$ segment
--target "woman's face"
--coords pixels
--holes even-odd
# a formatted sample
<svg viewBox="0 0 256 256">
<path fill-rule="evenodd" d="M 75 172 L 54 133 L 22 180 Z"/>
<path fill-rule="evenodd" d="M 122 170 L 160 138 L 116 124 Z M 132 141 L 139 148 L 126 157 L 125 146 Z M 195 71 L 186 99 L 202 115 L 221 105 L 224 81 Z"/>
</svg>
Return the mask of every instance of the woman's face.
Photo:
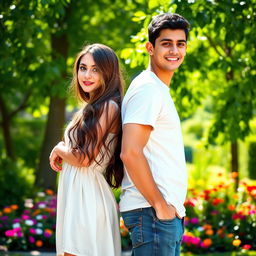
<svg viewBox="0 0 256 256">
<path fill-rule="evenodd" d="M 92 54 L 88 53 L 87 53 L 81 58 L 78 70 L 78 78 L 79 84 L 83 90 L 85 92 L 91 94 L 97 89 L 101 86 L 102 76 L 99 70 L 94 61 Z"/>
</svg>

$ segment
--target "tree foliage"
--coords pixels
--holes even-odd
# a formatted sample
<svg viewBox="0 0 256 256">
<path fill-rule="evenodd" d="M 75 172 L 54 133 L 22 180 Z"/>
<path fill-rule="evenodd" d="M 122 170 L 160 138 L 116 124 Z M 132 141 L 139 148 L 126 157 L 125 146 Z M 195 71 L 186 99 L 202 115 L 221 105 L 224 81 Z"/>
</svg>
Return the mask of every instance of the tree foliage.
<svg viewBox="0 0 256 256">
<path fill-rule="evenodd" d="M 186 17 L 191 23 L 190 39 L 188 43 L 188 56 L 181 68 L 174 77 L 171 87 L 175 92 L 174 97 L 182 115 L 186 116 L 191 113 L 191 106 L 200 104 L 201 100 L 210 94 L 213 98 L 213 103 L 214 121 L 209 136 L 210 142 L 214 142 L 215 138 L 222 132 L 226 141 L 235 141 L 240 138 L 243 139 L 249 132 L 249 121 L 253 116 L 253 110 L 255 110 L 255 98 L 256 88 L 254 84 L 256 71 L 255 66 L 255 39 L 254 32 L 256 28 L 256 1 L 237 1 L 233 0 L 225 1 L 205 1 L 201 0 L 187 1 L 180 1 L 178 0 L 164 6 L 160 6 L 157 1 L 150 5 L 146 12 L 135 12 L 133 21 L 140 23 L 142 28 L 131 40 L 134 44 L 134 48 L 127 48 L 122 51 L 122 56 L 131 67 L 139 65 L 147 66 L 148 61 L 144 46 L 146 41 L 147 33 L 146 29 L 152 17 L 164 11 L 176 12 Z M 195 79 L 190 80 L 191 76 Z"/>
<path fill-rule="evenodd" d="M 39 144 L 44 141 L 46 147 L 41 147 L 45 157 L 55 140 L 47 136 L 43 139 L 46 121 L 50 122 L 54 127 L 48 129 L 48 135 L 52 128 L 60 133 L 64 124 L 64 120 L 59 122 L 59 126 L 54 126 L 50 109 L 55 110 L 60 101 L 64 112 L 68 86 L 70 81 L 75 55 L 85 43 L 99 42 L 109 45 L 119 54 L 127 73 L 126 78 L 127 82 L 140 70 L 148 65 L 148 57 L 145 51 L 145 45 L 147 33 L 147 26 L 154 15 L 168 11 L 180 13 L 191 22 L 191 30 L 188 45 L 188 54 L 184 63 L 174 76 L 171 86 L 171 92 L 182 119 L 187 118 L 201 105 L 205 98 L 211 99 L 212 106 L 209 110 L 213 116 L 208 138 L 210 143 L 229 141 L 235 144 L 238 139 L 243 139 L 250 131 L 249 122 L 253 117 L 256 102 L 254 81 L 256 73 L 255 62 L 255 45 L 254 38 L 256 10 L 256 1 L 239 1 L 235 0 L 217 1 L 190 0 L 186 1 L 174 0 L 170 1 L 164 0 L 127 0 L 123 1 L 119 0 L 83 0 L 79 1 L 71 0 L 8 0 L 0 2 L 0 119 L 1 128 L 3 136 L 0 142 L 3 149 L 1 157 L 24 158 L 24 163 L 35 169 L 39 161 Z M 76 106 L 69 96 L 68 106 Z M 40 120 L 38 124 L 32 124 L 33 118 Z M 46 173 L 44 180 L 48 181 Z"/>
<path fill-rule="evenodd" d="M 127 22 L 132 17 L 133 9 L 142 6 L 140 2 L 122 1 L 118 0 L 113 2 L 109 0 L 95 1 L 86 0 L 80 1 L 63 0 L 59 1 L 52 0 L 24 1 L 15 0 L 2 2 L 0 10 L 1 40 L 0 56 L 1 78 L 0 84 L 1 94 L 0 108 L 2 129 L 5 142 L 5 149 L 1 157 L 25 157 L 25 163 L 29 159 L 30 151 L 29 147 L 30 143 L 26 143 L 22 146 L 16 144 L 17 140 L 14 132 L 20 133 L 23 129 L 19 129 L 17 126 L 20 119 L 29 120 L 35 118 L 46 120 L 41 127 L 39 133 L 27 126 L 30 135 L 26 138 L 34 143 L 33 150 L 38 152 L 32 164 L 35 169 L 39 161 L 39 169 L 37 173 L 38 183 L 46 187 L 56 184 L 50 175 L 48 163 L 48 158 L 50 150 L 56 141 L 60 140 L 65 118 L 59 119 L 65 109 L 65 99 L 67 95 L 67 89 L 70 82 L 72 67 L 76 54 L 85 43 L 101 42 L 108 45 L 118 52 L 123 47 L 130 44 L 130 35 L 134 33 L 137 24 L 133 23 L 127 27 Z M 41 154 L 37 141 L 39 137 L 41 141 Z M 69 104 L 75 105 L 73 101 L 69 100 Z"/>
<path fill-rule="evenodd" d="M 185 118 L 192 114 L 197 106 L 201 105 L 204 99 L 211 98 L 212 104 L 211 112 L 213 117 L 211 126 L 208 133 L 208 143 L 230 142 L 231 146 L 231 172 L 238 172 L 239 168 L 238 157 L 238 139 L 244 139 L 250 132 L 250 127 L 249 122 L 254 116 L 256 104 L 256 96 L 255 77 L 256 73 L 255 62 L 256 56 L 254 31 L 256 30 L 256 1 L 239 1 L 235 0 L 219 1 L 211 0 L 207 1 L 201 0 L 190 0 L 186 1 L 174 0 L 162 6 L 156 1 L 152 1 L 145 12 L 135 12 L 133 21 L 140 23 L 142 27 L 140 31 L 132 37 L 133 47 L 124 49 L 121 56 L 126 59 L 126 63 L 133 67 L 140 65 L 147 66 L 148 62 L 147 55 L 144 47 L 147 36 L 147 27 L 151 18 L 155 15 L 166 11 L 179 13 L 185 17 L 190 21 L 191 25 L 190 37 L 188 45 L 188 54 L 184 63 L 175 76 L 171 83 L 171 92 L 181 117 Z M 238 176 L 235 183 L 238 185 Z"/>
</svg>

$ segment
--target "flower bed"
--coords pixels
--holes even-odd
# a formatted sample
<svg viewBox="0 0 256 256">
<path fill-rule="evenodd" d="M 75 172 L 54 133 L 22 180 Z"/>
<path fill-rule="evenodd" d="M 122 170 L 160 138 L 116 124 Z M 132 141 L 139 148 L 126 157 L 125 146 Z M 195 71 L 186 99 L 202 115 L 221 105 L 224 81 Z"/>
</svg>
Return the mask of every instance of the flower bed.
<svg viewBox="0 0 256 256">
<path fill-rule="evenodd" d="M 256 249 L 256 186 L 249 185 L 245 182 L 241 182 L 237 192 L 235 192 L 232 178 L 229 183 L 225 183 L 221 182 L 201 192 L 197 191 L 194 189 L 190 189 L 188 198 L 185 204 L 187 211 L 187 217 L 185 217 L 185 222 L 186 230 L 183 239 L 183 251 L 196 252 L 209 252 L 218 251 L 222 252 L 227 251 L 247 251 L 252 249 Z"/>
<path fill-rule="evenodd" d="M 0 213 L 0 244 L 6 246 L 10 250 L 23 250 L 44 248 L 45 249 L 55 249 L 55 229 L 56 207 L 56 196 L 51 189 L 44 192 L 39 192 L 34 200 L 27 199 L 22 210 L 18 205 L 14 205 L 6 206 Z"/>
<path fill-rule="evenodd" d="M 194 189 L 190 189 L 186 203 L 187 215 L 185 219 L 186 230 L 184 235 L 182 248 L 184 252 L 192 252 L 201 253 L 218 251 L 222 252 L 227 251 L 249 251 L 256 248 L 256 186 L 247 184 L 246 182 L 240 182 L 240 186 L 237 192 L 234 192 L 232 179 L 229 183 L 222 181 L 214 186 L 201 192 Z M 0 245 L 6 246 L 10 250 L 23 250 L 44 249 L 55 250 L 55 230 L 56 208 L 56 196 L 50 189 L 44 192 L 39 192 L 35 198 L 26 200 L 24 206 L 12 205 L 4 207 L 0 213 Z M 120 217 L 120 231 L 122 239 L 122 245 L 123 249 L 130 248 L 131 244 L 129 237 L 129 233 L 123 221 Z"/>
</svg>

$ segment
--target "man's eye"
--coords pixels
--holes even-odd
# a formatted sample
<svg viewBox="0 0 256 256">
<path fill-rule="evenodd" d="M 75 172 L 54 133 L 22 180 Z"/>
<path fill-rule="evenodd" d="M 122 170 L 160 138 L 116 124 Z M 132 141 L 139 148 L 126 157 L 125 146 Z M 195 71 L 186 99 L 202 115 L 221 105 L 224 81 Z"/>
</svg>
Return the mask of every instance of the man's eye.
<svg viewBox="0 0 256 256">
<path fill-rule="evenodd" d="M 183 43 L 178 43 L 178 47 L 185 47 L 186 45 L 186 44 L 182 42 Z"/>
<path fill-rule="evenodd" d="M 170 46 L 172 44 L 170 43 L 163 43 L 163 46 Z"/>
</svg>

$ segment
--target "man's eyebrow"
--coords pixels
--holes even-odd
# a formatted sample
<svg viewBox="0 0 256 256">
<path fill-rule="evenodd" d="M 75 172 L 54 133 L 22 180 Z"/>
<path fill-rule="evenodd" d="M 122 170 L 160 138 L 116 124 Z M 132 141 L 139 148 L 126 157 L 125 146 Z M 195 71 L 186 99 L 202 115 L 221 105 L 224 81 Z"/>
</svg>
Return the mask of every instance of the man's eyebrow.
<svg viewBox="0 0 256 256">
<path fill-rule="evenodd" d="M 164 38 L 160 40 L 160 42 L 164 41 L 173 42 L 173 40 L 171 39 Z M 183 39 L 177 40 L 179 42 L 185 42 L 186 44 L 187 41 Z"/>
</svg>

